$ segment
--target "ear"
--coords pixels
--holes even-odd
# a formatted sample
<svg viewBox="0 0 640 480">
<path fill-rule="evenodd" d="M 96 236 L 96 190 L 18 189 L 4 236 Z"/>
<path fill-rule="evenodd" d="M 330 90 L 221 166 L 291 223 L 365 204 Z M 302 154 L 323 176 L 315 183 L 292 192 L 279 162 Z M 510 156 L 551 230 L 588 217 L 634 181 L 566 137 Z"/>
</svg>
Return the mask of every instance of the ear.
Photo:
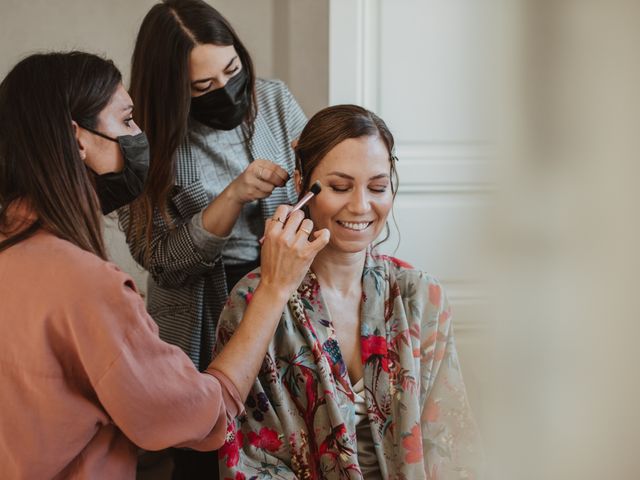
<svg viewBox="0 0 640 480">
<path fill-rule="evenodd" d="M 294 172 L 294 184 L 296 191 L 296 192 L 299 196 L 302 192 L 302 177 L 299 170 L 297 168 Z"/>
<path fill-rule="evenodd" d="M 87 156 L 86 146 L 85 145 L 83 132 L 81 131 L 79 126 L 76 121 L 72 120 L 72 126 L 74 133 L 78 146 L 80 156 L 83 161 L 85 161 Z"/>
</svg>

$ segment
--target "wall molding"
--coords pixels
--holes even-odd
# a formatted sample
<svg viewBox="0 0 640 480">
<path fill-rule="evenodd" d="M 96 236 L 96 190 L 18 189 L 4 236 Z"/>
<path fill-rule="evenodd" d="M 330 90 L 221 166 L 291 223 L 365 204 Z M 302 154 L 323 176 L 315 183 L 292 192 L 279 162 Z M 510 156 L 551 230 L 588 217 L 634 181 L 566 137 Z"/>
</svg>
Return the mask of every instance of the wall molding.
<svg viewBox="0 0 640 480">
<path fill-rule="evenodd" d="M 355 103 L 377 112 L 380 97 L 379 86 L 380 18 L 381 0 L 329 0 L 329 104 Z"/>
<path fill-rule="evenodd" d="M 396 153 L 399 159 L 397 166 L 400 179 L 400 185 L 399 194 L 420 193 L 488 193 L 494 190 L 494 182 L 491 176 L 492 168 L 490 146 L 471 142 L 449 143 L 428 142 L 430 143 L 401 143 L 397 146 Z"/>
</svg>

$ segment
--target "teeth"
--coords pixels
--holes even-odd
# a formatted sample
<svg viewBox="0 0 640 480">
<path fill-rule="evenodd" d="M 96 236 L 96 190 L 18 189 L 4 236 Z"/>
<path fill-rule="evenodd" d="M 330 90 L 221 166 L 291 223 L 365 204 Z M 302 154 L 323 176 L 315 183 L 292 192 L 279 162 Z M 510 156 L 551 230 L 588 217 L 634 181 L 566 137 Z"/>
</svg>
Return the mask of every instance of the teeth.
<svg viewBox="0 0 640 480">
<path fill-rule="evenodd" d="M 338 222 L 345 227 L 350 229 L 359 231 L 363 230 L 369 226 L 371 222 Z"/>
</svg>

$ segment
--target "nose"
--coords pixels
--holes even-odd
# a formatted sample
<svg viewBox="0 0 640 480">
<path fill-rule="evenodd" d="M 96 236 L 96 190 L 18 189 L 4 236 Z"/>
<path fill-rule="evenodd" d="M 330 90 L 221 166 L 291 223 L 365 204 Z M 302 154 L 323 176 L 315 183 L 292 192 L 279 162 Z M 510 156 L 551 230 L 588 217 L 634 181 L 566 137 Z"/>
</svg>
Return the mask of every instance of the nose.
<svg viewBox="0 0 640 480">
<path fill-rule="evenodd" d="M 132 132 L 136 135 L 142 133 L 142 131 L 135 121 L 132 121 L 134 129 L 134 132 Z"/>
<path fill-rule="evenodd" d="M 234 75 L 222 74 L 218 79 L 214 80 L 213 85 L 213 89 L 216 90 L 225 87 L 226 85 Z"/>
<path fill-rule="evenodd" d="M 349 200 L 348 208 L 350 212 L 357 215 L 361 215 L 365 214 L 371 210 L 370 197 L 368 192 L 366 188 L 355 188 L 353 191 Z"/>
</svg>

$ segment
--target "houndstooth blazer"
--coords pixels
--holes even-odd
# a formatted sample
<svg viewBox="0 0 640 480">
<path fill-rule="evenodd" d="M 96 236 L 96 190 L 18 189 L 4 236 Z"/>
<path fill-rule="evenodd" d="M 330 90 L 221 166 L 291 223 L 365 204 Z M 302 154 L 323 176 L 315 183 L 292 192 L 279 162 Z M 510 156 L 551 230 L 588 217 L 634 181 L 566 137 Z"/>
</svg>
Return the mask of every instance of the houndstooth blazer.
<svg viewBox="0 0 640 480">
<path fill-rule="evenodd" d="M 148 311 L 159 326 L 160 335 L 162 339 L 183 349 L 199 369 L 205 369 L 211 360 L 217 322 L 227 297 L 226 279 L 220 251 L 211 256 L 206 256 L 196 248 L 187 226 L 193 216 L 205 208 L 210 201 L 201 182 L 198 166 L 191 153 L 189 138 L 177 150 L 175 186 L 168 205 L 168 211 L 176 226 L 172 230 L 162 219 L 159 212 L 155 212 L 150 261 L 145 261 L 145 249 L 127 239 L 131 253 L 138 262 L 149 271 L 148 298 Z M 273 161 L 289 172 L 292 178 L 295 164 L 291 141 L 298 137 L 306 122 L 306 117 L 284 83 L 280 81 L 256 79 L 257 113 L 254 133 L 249 145 L 252 159 L 263 158 Z M 260 202 L 262 213 L 265 219 L 273 215 L 277 206 L 284 203 L 291 204 L 298 198 L 291 179 L 284 187 L 276 188 L 270 196 Z M 126 233 L 129 220 L 128 207 L 118 210 L 121 225 Z"/>
</svg>

